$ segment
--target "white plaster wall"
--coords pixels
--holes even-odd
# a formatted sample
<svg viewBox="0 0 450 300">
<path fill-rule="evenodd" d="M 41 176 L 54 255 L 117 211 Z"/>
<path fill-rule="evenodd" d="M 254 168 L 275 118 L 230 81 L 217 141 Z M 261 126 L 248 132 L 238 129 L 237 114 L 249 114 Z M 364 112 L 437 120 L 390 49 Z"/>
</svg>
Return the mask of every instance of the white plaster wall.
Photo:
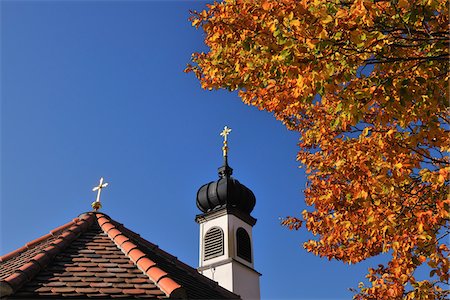
<svg viewBox="0 0 450 300">
<path fill-rule="evenodd" d="M 226 264 L 204 270 L 200 272 L 200 273 L 217 282 L 221 286 L 241 296 L 243 300 L 260 300 L 260 291 L 259 274 L 256 272 L 236 262 L 231 262 Z"/>
<path fill-rule="evenodd" d="M 241 296 L 242 300 L 260 300 L 260 289 L 259 274 L 253 270 L 250 269 L 237 263 L 233 263 L 233 292 Z"/>
<path fill-rule="evenodd" d="M 221 265 L 216 267 L 207 269 L 201 272 L 202 274 L 211 279 L 219 283 L 219 285 L 233 292 L 233 270 L 232 263 L 228 263 L 228 264 Z"/>
</svg>

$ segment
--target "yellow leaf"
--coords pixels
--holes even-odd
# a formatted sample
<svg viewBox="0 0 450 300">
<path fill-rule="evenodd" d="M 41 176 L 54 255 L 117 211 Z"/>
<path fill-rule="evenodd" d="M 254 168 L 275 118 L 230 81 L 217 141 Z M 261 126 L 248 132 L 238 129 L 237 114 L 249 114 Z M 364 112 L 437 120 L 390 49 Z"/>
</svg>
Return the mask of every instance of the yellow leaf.
<svg viewBox="0 0 450 300">
<path fill-rule="evenodd" d="M 347 11 L 345 9 L 341 9 L 335 14 L 335 18 L 337 19 L 342 18 L 348 15 Z"/>
<path fill-rule="evenodd" d="M 196 19 L 192 21 L 192 26 L 196 27 L 195 26 L 200 23 L 200 20 L 198 19 Z"/>
<path fill-rule="evenodd" d="M 369 194 L 365 191 L 364 190 L 360 191 L 360 197 L 364 199 L 367 199 L 368 195 Z"/>
<path fill-rule="evenodd" d="M 324 24 L 327 24 L 333 21 L 333 17 L 331 15 L 327 15 L 325 19 L 322 20 L 323 25 Z"/>
<path fill-rule="evenodd" d="M 418 232 L 421 233 L 424 231 L 423 228 L 423 223 L 419 223 L 418 228 Z"/>
<path fill-rule="evenodd" d="M 394 250 L 398 249 L 400 245 L 399 242 L 396 241 L 392 243 L 392 247 Z"/>
<path fill-rule="evenodd" d="M 277 26 L 275 22 L 273 22 L 269 28 L 270 31 L 273 32 L 277 29 Z"/>
<path fill-rule="evenodd" d="M 328 34 L 326 30 L 325 29 L 321 29 L 323 30 L 319 33 L 319 37 L 320 39 L 324 39 L 328 37 Z"/>
<path fill-rule="evenodd" d="M 306 43 L 310 49 L 314 49 L 316 45 L 309 39 L 306 39 Z"/>
<path fill-rule="evenodd" d="M 292 20 L 290 23 L 291 27 L 292 26 L 300 27 L 300 21 L 298 20 Z"/>
<path fill-rule="evenodd" d="M 369 131 L 369 127 L 367 127 L 363 129 L 362 134 L 363 136 L 367 136 Z"/>
</svg>

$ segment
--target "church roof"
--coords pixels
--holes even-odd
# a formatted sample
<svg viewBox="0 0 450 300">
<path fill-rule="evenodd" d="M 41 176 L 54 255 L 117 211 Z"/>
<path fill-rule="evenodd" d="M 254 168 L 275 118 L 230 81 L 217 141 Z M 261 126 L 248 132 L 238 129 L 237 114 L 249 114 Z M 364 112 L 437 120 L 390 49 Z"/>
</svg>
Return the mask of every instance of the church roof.
<svg viewBox="0 0 450 300">
<path fill-rule="evenodd" d="M 197 270 L 183 263 L 176 258 L 104 214 L 96 212 L 89 212 L 81 215 L 70 222 L 10 253 L 0 257 L 0 296 L 12 299 L 91 298 L 105 299 L 122 298 L 144 298 L 148 299 L 173 298 L 208 299 L 239 299 L 237 295 L 221 287 L 215 282 L 197 272 Z"/>
</svg>

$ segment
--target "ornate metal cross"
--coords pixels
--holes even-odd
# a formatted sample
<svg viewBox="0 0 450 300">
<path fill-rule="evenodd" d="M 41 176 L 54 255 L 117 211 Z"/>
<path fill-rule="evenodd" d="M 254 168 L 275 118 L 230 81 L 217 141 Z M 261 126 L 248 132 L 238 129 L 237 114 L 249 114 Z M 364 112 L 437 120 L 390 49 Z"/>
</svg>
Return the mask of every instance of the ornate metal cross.
<svg viewBox="0 0 450 300">
<path fill-rule="evenodd" d="M 227 138 L 230 133 L 232 130 L 232 129 L 225 126 L 223 130 L 220 134 L 220 135 L 224 137 L 223 147 L 222 148 L 223 152 L 223 156 L 226 157 L 228 153 Z"/>
<path fill-rule="evenodd" d="M 92 206 L 95 211 L 96 211 L 101 208 L 100 196 L 101 192 L 102 189 L 108 186 L 108 184 L 107 182 L 103 183 L 104 179 L 105 178 L 101 177 L 98 185 L 94 187 L 92 191 L 97 191 L 97 196 L 96 201 L 92 203 Z"/>
<path fill-rule="evenodd" d="M 220 134 L 220 135 L 224 137 L 224 143 L 228 142 L 227 141 L 227 137 L 230 133 L 232 130 L 232 129 L 227 127 L 226 125 L 223 130 Z"/>
</svg>

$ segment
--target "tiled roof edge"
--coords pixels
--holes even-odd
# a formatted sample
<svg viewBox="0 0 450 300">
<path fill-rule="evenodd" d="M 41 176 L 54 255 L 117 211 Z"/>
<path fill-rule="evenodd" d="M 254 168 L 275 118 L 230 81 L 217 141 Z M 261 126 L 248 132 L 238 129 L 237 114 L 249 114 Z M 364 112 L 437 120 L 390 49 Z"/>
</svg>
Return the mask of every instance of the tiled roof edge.
<svg viewBox="0 0 450 300">
<path fill-rule="evenodd" d="M 171 278 L 169 276 L 166 272 L 157 266 L 155 262 L 148 258 L 146 254 L 142 251 L 139 248 L 130 238 L 115 225 L 109 216 L 101 213 L 96 213 L 97 220 L 99 225 L 102 229 L 117 246 L 134 262 L 136 266 L 154 282 L 168 297 L 175 298 L 188 298 L 185 289 Z"/>
<path fill-rule="evenodd" d="M 10 295 L 16 291 L 28 281 L 32 279 L 39 271 L 47 266 L 55 256 L 72 242 L 76 238 L 88 228 L 92 223 L 94 219 L 93 214 L 86 214 L 78 218 L 77 218 L 70 222 L 53 230 L 48 234 L 31 242 L 26 245 L 27 249 L 48 238 L 64 231 L 63 233 L 46 248 L 37 254 L 27 263 L 23 265 L 12 274 L 6 278 L 0 281 L 0 294 L 2 297 Z M 5 260 L 15 256 L 23 251 L 19 251 L 23 247 L 15 251 L 2 257 L 3 260 L 6 256 Z"/>
</svg>

